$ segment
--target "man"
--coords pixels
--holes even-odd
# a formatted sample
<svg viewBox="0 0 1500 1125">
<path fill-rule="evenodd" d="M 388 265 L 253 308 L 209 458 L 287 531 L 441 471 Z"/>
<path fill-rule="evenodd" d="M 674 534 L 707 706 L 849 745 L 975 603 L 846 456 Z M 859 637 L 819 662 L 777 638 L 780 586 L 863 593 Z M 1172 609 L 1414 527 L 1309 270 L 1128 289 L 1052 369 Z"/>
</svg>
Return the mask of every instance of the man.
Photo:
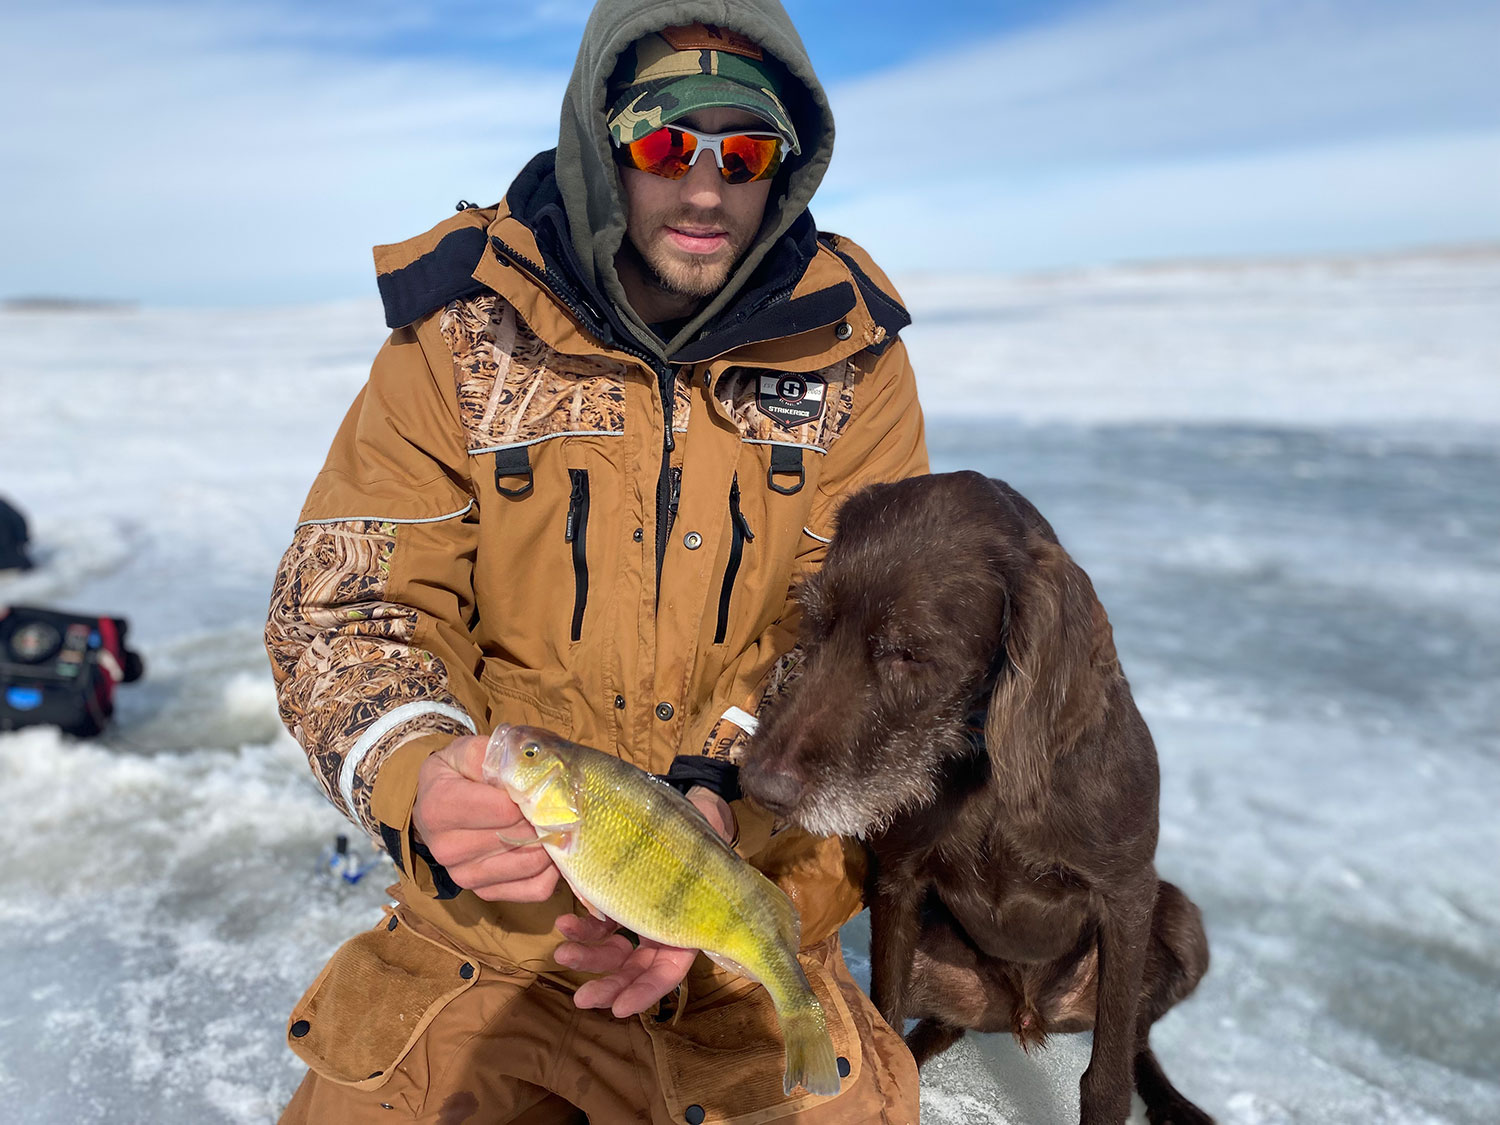
<svg viewBox="0 0 1500 1125">
<path fill-rule="evenodd" d="M 391 335 L 335 441 L 276 579 L 267 634 L 283 713 L 333 802 L 389 850 L 401 874 L 393 912 L 336 954 L 291 1016 L 288 1042 L 312 1068 L 283 1120 L 495 1122 L 916 1121 L 918 1081 L 909 1055 L 850 979 L 838 949 L 837 928 L 859 909 L 864 856 L 853 844 L 774 829 L 767 814 L 739 797 L 734 764 L 759 703 L 786 672 L 797 625 L 789 588 L 820 562 L 840 500 L 862 485 L 927 471 L 921 415 L 899 331 L 909 321 L 885 278 L 853 243 L 816 230 L 806 208 L 832 153 L 833 119 L 798 36 L 776 0 L 655 4 L 602 0 L 591 15 L 564 106 L 558 148 L 531 161 L 496 209 L 466 208 L 422 237 L 375 251 Z M 687 951 L 632 941 L 581 909 L 543 851 L 504 843 L 529 834 L 514 803 L 480 779 L 486 735 L 499 722 L 539 725 L 669 777 L 747 859 L 783 886 L 802 915 L 802 961 L 826 1011 L 844 1082 L 836 1097 L 782 1093 L 782 1044 L 766 991 Z"/>
</svg>

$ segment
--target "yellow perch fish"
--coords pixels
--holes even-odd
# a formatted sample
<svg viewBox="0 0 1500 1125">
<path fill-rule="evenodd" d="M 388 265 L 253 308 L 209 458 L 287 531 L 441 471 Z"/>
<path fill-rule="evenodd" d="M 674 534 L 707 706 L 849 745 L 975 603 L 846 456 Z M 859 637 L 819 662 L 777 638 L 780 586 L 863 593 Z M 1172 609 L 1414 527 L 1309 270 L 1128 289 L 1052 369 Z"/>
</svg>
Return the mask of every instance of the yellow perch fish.
<svg viewBox="0 0 1500 1125">
<path fill-rule="evenodd" d="M 641 935 L 670 946 L 700 950 L 726 968 L 757 981 L 768 990 L 781 1024 L 785 1047 L 784 1092 L 789 1094 L 799 1083 L 814 1094 L 831 1095 L 839 1091 L 839 1074 L 823 1011 L 796 956 L 801 922 L 786 893 L 740 858 L 678 791 L 627 762 L 536 728 L 502 725 L 491 736 L 484 766 L 486 781 L 504 786 L 537 831 L 539 839 L 573 890 L 604 914 Z"/>
</svg>

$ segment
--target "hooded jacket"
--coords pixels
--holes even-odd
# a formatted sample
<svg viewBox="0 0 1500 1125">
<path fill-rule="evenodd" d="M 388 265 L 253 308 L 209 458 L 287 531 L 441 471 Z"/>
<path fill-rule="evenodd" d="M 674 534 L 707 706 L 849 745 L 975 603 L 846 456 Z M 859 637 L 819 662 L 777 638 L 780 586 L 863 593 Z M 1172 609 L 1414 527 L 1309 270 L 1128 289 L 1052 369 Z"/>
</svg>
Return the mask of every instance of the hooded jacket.
<svg viewBox="0 0 1500 1125">
<path fill-rule="evenodd" d="M 496 208 L 467 208 L 414 240 L 375 249 L 378 279 L 392 334 L 337 435 L 276 576 L 266 634 L 282 712 L 332 802 L 393 855 L 406 905 L 484 963 L 573 985 L 583 979 L 554 962 L 555 917 L 575 907 L 565 883 L 545 904 L 488 903 L 455 886 L 409 834 L 420 763 L 455 737 L 507 722 L 540 725 L 661 774 L 679 754 L 733 760 L 743 748 L 747 721 L 794 663 L 795 583 L 821 562 L 840 499 L 863 485 L 927 471 L 915 382 L 898 334 L 908 319 L 887 279 L 853 242 L 817 230 L 806 208 L 832 153 L 833 120 L 799 38 L 774 0 L 636 3 L 604 0 L 591 15 L 563 108 L 559 148 L 533 158 Z M 631 311 L 613 266 L 626 221 L 604 122 L 605 87 L 619 51 L 643 33 L 698 20 L 752 37 L 788 67 L 802 151 L 779 173 L 759 236 L 722 291 L 671 341 L 661 341 Z M 802 913 L 804 947 L 822 941 L 859 909 L 862 855 L 852 844 L 774 829 L 766 812 L 738 799 L 739 850 L 786 889 Z M 701 957 L 694 974 L 718 973 Z"/>
</svg>

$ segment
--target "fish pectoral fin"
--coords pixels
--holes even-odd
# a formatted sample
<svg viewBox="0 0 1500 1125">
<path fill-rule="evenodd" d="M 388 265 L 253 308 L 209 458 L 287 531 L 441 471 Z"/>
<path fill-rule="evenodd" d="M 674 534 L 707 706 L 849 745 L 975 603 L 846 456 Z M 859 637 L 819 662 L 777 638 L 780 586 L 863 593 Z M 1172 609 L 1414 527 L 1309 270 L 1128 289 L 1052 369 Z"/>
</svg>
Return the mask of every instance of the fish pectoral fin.
<svg viewBox="0 0 1500 1125">
<path fill-rule="evenodd" d="M 701 951 L 717 966 L 739 976 L 751 979 L 757 979 L 742 964 L 729 957 L 706 950 Z"/>
<path fill-rule="evenodd" d="M 584 907 L 593 917 L 601 921 L 610 922 L 614 921 L 584 897 L 575 891 L 575 897 L 580 905 Z"/>
<path fill-rule="evenodd" d="M 496 835 L 502 842 L 515 848 L 524 848 L 538 845 L 543 842 L 543 837 L 539 834 L 527 839 L 514 837 L 497 830 Z"/>
<path fill-rule="evenodd" d="M 515 848 L 523 848 L 547 844 L 564 847 L 568 844 L 570 832 L 577 827 L 577 821 L 563 825 L 547 826 L 547 830 L 538 832 L 533 838 L 526 839 L 513 837 L 497 830 L 496 835 L 503 842 Z"/>
</svg>

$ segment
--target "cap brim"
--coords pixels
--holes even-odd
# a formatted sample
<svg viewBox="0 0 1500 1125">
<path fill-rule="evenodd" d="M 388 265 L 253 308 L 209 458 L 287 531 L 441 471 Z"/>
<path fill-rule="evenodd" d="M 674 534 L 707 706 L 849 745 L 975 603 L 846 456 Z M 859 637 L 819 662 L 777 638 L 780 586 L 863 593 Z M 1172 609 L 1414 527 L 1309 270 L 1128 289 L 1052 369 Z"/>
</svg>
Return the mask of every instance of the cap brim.
<svg viewBox="0 0 1500 1125">
<path fill-rule="evenodd" d="M 655 129 L 701 110 L 715 108 L 740 109 L 758 116 L 786 139 L 793 152 L 800 152 L 800 145 L 794 128 L 784 108 L 768 93 L 732 79 L 716 75 L 693 75 L 673 78 L 629 88 L 617 99 L 607 119 L 608 128 L 621 143 L 633 141 Z"/>
</svg>

